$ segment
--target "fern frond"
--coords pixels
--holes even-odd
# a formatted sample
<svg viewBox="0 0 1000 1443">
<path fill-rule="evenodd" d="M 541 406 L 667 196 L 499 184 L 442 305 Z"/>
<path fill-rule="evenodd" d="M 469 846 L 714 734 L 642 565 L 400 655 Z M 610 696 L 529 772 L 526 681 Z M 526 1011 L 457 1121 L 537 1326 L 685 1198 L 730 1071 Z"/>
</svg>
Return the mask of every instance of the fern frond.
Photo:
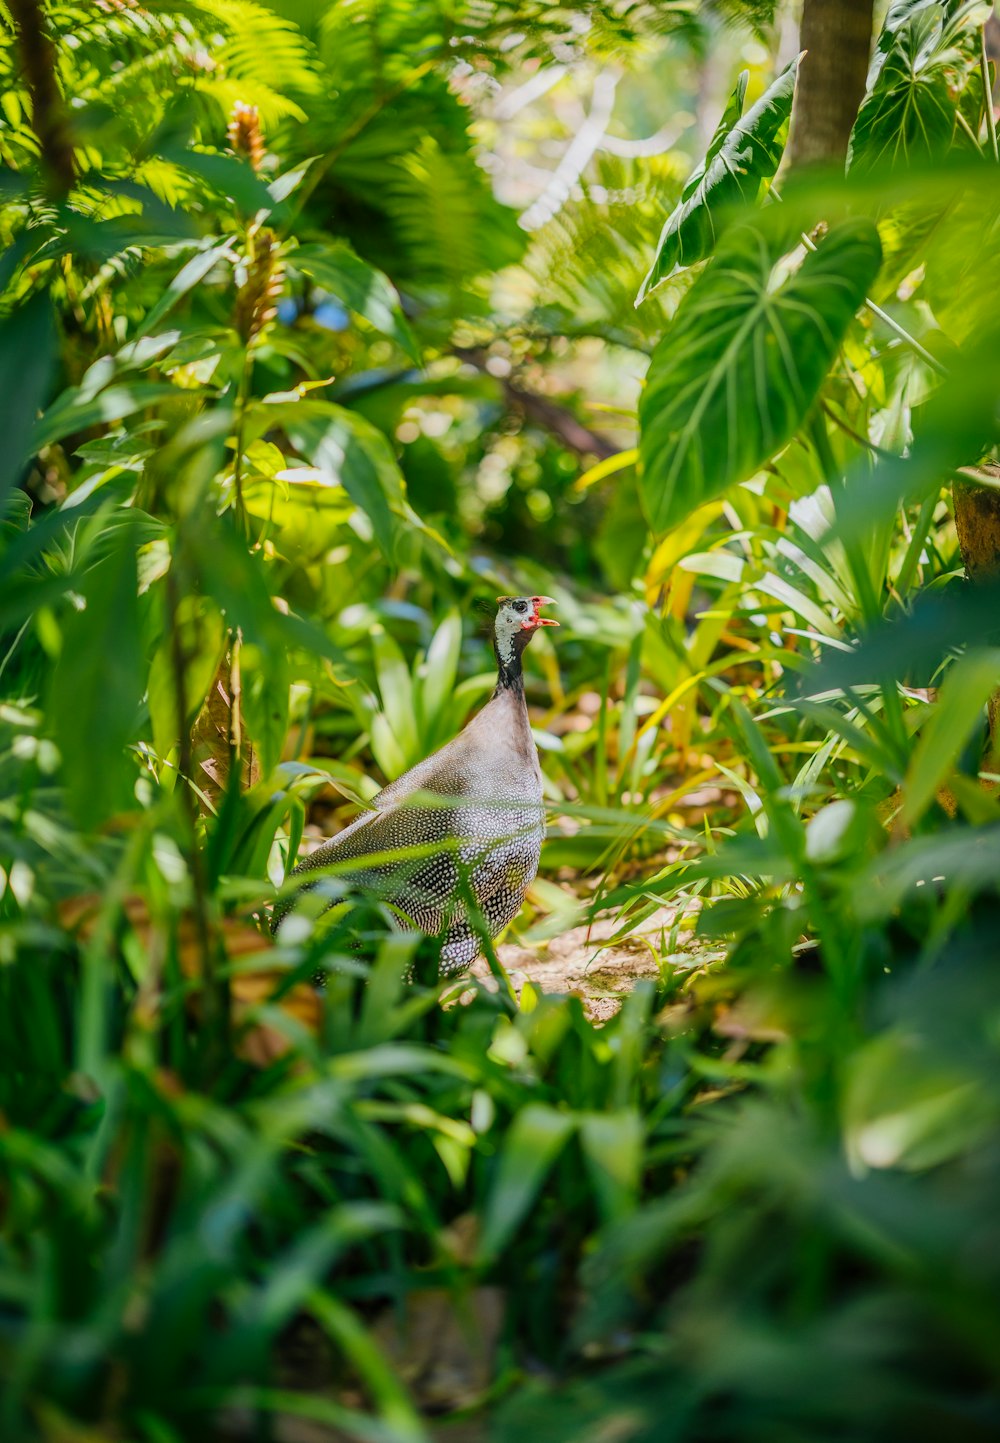
<svg viewBox="0 0 1000 1443">
<path fill-rule="evenodd" d="M 649 338 L 659 333 L 663 325 L 663 305 L 670 295 L 660 292 L 657 311 L 634 310 L 634 298 L 647 266 L 663 216 L 674 203 L 683 183 L 682 169 L 664 157 L 622 158 L 604 155 L 596 158 L 578 196 L 534 236 L 525 264 L 536 284 L 536 293 L 563 311 L 571 329 L 606 333 L 646 350 Z"/>
<path fill-rule="evenodd" d="M 469 152 L 448 153 L 431 137 L 425 135 L 418 148 L 399 160 L 395 175 L 386 188 L 385 201 L 410 270 L 446 288 L 453 303 L 460 300 L 464 284 L 487 269 L 494 270 L 519 260 L 524 244 L 511 212 L 494 200 L 486 177 Z"/>
<path fill-rule="evenodd" d="M 296 25 L 255 0 L 198 0 L 198 8 L 221 27 L 226 39 L 215 53 L 219 64 L 227 77 L 252 85 L 259 84 L 272 95 L 287 93 L 312 94 L 318 87 L 317 56 L 314 48 Z"/>
</svg>

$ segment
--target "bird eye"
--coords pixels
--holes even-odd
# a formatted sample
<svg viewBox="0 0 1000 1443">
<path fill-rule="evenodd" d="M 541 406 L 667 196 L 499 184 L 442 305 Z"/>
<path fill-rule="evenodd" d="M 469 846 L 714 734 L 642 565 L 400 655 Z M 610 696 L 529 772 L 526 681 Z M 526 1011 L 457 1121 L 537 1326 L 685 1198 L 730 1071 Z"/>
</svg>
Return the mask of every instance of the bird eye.
<svg viewBox="0 0 1000 1443">
<path fill-rule="evenodd" d="M 526 611 L 527 607 L 527 602 L 523 600 L 519 600 L 514 602 L 514 607 L 517 611 L 522 612 Z"/>
</svg>

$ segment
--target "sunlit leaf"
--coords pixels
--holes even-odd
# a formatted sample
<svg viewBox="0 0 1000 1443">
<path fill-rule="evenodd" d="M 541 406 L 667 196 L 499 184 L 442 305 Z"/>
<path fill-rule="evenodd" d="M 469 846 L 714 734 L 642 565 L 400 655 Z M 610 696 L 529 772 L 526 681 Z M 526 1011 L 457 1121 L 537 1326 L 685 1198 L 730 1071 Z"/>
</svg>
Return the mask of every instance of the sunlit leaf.
<svg viewBox="0 0 1000 1443">
<path fill-rule="evenodd" d="M 880 253 L 877 234 L 870 222 L 860 220 L 842 223 L 792 272 L 762 233 L 746 225 L 729 233 L 714 261 L 687 294 L 653 356 L 640 406 L 641 485 L 645 509 L 655 532 L 663 532 L 734 483 L 747 479 L 789 440 L 808 413 L 840 343 L 879 267 Z"/>
<path fill-rule="evenodd" d="M 176 388 L 169 383 L 129 381 L 108 386 L 92 397 L 83 397 L 77 388 L 63 393 L 44 414 L 36 425 L 32 442 L 36 449 L 96 425 L 109 425 L 122 420 L 168 397 L 177 396 Z"/>
<path fill-rule="evenodd" d="M 852 131 L 847 167 L 862 172 L 880 165 L 910 164 L 942 155 L 951 143 L 956 127 L 956 109 L 952 97 L 971 69 L 976 55 L 976 31 L 989 13 L 989 6 L 973 3 L 960 6 L 955 13 L 946 4 L 921 4 L 891 7 L 869 78 L 869 89 Z"/>
<path fill-rule="evenodd" d="M 274 422 L 282 424 L 296 449 L 331 482 L 342 485 L 356 505 L 369 517 L 378 544 L 388 557 L 394 556 L 397 540 L 398 518 L 402 515 L 403 479 L 385 436 L 362 417 L 341 407 L 321 402 L 304 402 L 283 407 L 274 413 Z M 259 414 L 265 419 L 270 408 L 262 407 Z"/>
<path fill-rule="evenodd" d="M 947 675 L 920 735 L 904 785 L 904 803 L 901 819 L 906 825 L 913 825 L 925 811 L 978 724 L 983 724 L 986 700 L 1000 687 L 1000 649 L 974 649 L 954 663 Z"/>
<path fill-rule="evenodd" d="M 687 181 L 678 204 L 665 223 L 659 239 L 654 261 L 636 297 L 636 305 L 675 271 L 710 256 L 726 225 L 725 211 L 757 200 L 764 182 L 773 178 L 782 156 L 791 109 L 798 63 L 796 58 L 743 117 L 743 106 L 750 72 L 742 72 L 703 161 Z"/>
</svg>

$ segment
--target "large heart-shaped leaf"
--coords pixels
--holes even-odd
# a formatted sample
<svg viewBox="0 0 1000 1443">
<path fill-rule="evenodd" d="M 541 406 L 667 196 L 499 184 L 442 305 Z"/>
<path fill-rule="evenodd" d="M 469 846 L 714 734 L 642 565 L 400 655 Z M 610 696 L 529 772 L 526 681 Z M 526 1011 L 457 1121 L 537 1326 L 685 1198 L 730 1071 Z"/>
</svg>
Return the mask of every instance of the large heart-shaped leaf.
<svg viewBox="0 0 1000 1443">
<path fill-rule="evenodd" d="M 977 30 L 989 8 L 974 0 L 951 13 L 945 4 L 923 3 L 891 7 L 869 75 L 867 91 L 852 132 L 847 169 L 861 174 L 880 165 L 907 165 L 942 155 L 951 145 L 957 121 L 954 91 L 961 89 L 976 60 Z"/>
<path fill-rule="evenodd" d="M 838 225 L 798 269 L 786 274 L 781 251 L 758 228 L 742 225 L 729 233 L 712 265 L 688 292 L 652 358 L 639 412 L 641 479 L 644 507 L 655 532 L 663 532 L 734 483 L 745 480 L 790 439 L 807 414 L 848 327 L 878 271 L 881 255 L 876 228 L 865 219 Z"/>
<path fill-rule="evenodd" d="M 637 307 L 649 293 L 681 267 L 689 266 L 711 254 L 725 225 L 724 211 L 755 202 L 765 181 L 773 178 L 782 156 L 792 104 L 798 57 L 782 72 L 746 115 L 742 114 L 749 72 L 742 72 L 703 161 L 686 182 L 680 201 L 663 226 L 652 265 L 636 297 Z"/>
</svg>

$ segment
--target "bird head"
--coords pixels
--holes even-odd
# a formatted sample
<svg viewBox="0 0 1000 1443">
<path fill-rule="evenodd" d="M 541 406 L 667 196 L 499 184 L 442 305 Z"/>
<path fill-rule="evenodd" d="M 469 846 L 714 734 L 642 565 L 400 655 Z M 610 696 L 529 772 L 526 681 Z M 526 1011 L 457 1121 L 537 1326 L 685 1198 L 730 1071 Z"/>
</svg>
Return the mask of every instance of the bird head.
<svg viewBox="0 0 1000 1443">
<path fill-rule="evenodd" d="M 543 596 L 523 597 L 502 596 L 497 598 L 497 612 L 494 631 L 497 656 L 502 663 L 507 664 L 522 650 L 537 629 L 544 626 L 558 626 L 558 621 L 540 615 L 541 606 L 556 604 L 552 598 Z"/>
</svg>

